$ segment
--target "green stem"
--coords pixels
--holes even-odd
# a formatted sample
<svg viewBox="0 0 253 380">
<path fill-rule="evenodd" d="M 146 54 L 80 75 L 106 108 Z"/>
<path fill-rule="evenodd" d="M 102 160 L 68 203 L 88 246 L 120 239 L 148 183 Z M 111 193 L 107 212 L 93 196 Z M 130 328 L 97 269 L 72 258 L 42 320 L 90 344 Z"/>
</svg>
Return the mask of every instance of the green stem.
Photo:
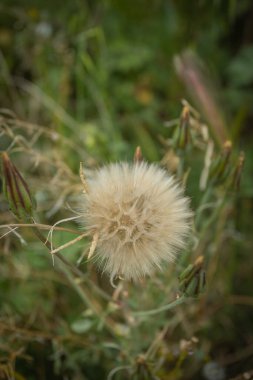
<svg viewBox="0 0 253 380">
<path fill-rule="evenodd" d="M 89 298 L 84 291 L 77 282 L 78 280 L 74 278 L 70 271 L 68 270 L 63 262 L 61 262 L 60 265 L 60 269 L 65 275 L 69 282 L 75 290 L 76 292 L 80 297 L 86 306 L 88 306 L 96 315 L 98 312 L 97 308 L 95 308 L 93 304 L 90 300 Z"/>
<path fill-rule="evenodd" d="M 54 254 L 60 262 L 60 269 L 81 299 L 86 307 L 90 308 L 96 316 L 100 319 L 102 314 L 102 309 L 99 303 L 93 301 L 85 290 L 78 282 L 80 275 L 83 277 L 83 274 L 63 257 L 60 253 L 61 252 L 57 252 Z M 42 243 L 51 251 L 51 244 L 47 241 L 46 241 L 44 235 L 39 231 L 40 230 L 36 228 L 32 230 Z M 103 322 L 109 331 L 114 335 L 116 334 L 114 326 L 114 322 L 107 317 Z M 78 279 L 73 276 L 73 273 L 77 274 Z"/>
<path fill-rule="evenodd" d="M 185 162 L 185 158 L 181 151 L 178 151 L 180 152 L 176 152 L 178 153 L 179 161 L 177 169 L 177 178 L 181 181 L 183 178 Z"/>
<path fill-rule="evenodd" d="M 226 203 L 226 196 L 224 196 L 224 197 L 220 202 L 218 206 L 216 207 L 214 211 L 211 215 L 206 221 L 203 225 L 201 236 L 205 233 L 206 229 L 212 224 L 219 215 L 221 211 Z"/>
<path fill-rule="evenodd" d="M 148 311 L 143 311 L 133 312 L 133 315 L 138 316 L 146 316 L 158 314 L 162 312 L 170 310 L 177 306 L 182 304 L 185 302 L 186 298 L 184 295 L 179 298 L 166 305 L 163 306 L 156 309 L 146 310 Z"/>
<path fill-rule="evenodd" d="M 94 289 L 101 297 L 108 301 L 110 301 L 111 298 L 101 289 L 95 284 L 87 278 L 86 274 L 85 274 L 76 267 L 74 266 L 67 260 L 62 256 L 60 252 L 55 252 L 53 255 L 59 259 L 59 261 L 60 261 L 70 268 L 72 272 L 82 280 L 86 280 Z M 40 232 L 39 227 L 38 229 L 35 223 L 35 227 L 33 231 L 34 233 L 39 239 L 48 249 L 50 252 L 52 248 L 51 243 L 45 239 L 44 235 Z"/>
<path fill-rule="evenodd" d="M 56 257 L 63 263 L 70 268 L 73 273 L 80 277 L 83 277 L 83 273 L 77 268 L 75 267 L 67 260 L 59 253 L 61 252 L 55 252 L 54 255 Z M 40 231 L 38 228 L 34 228 L 33 232 L 46 247 L 51 251 L 51 247 L 52 249 L 50 242 L 46 240 L 44 236 Z"/>
<path fill-rule="evenodd" d="M 195 219 L 195 223 L 196 229 L 198 229 L 201 219 L 203 211 L 203 207 L 209 200 L 212 194 L 213 188 L 214 187 L 209 186 L 206 190 L 204 194 L 203 195 L 197 210 L 196 212 Z"/>
<path fill-rule="evenodd" d="M 82 300 L 84 301 L 85 305 L 89 307 L 91 310 L 95 312 L 95 311 L 88 297 L 80 286 L 76 281 L 69 269 L 73 272 L 79 276 L 83 273 L 76 268 L 70 263 L 58 252 L 57 252 L 53 254 L 58 258 L 61 263 L 60 268 L 63 273 L 64 273 L 68 280 L 73 286 L 79 295 Z M 44 245 L 51 251 L 51 244 L 47 241 L 46 241 L 44 235 L 39 231 L 40 230 L 36 228 L 33 230 L 35 234 Z"/>
</svg>

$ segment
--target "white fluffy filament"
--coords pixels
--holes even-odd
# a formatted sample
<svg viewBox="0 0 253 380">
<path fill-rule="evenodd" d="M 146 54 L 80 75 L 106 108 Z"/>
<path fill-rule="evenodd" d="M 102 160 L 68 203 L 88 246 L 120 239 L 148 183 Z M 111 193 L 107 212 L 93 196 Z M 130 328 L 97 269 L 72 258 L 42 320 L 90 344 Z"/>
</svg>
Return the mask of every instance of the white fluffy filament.
<svg viewBox="0 0 253 380">
<path fill-rule="evenodd" d="M 84 198 L 81 205 L 81 212 L 83 216 L 83 224 L 88 232 L 99 237 L 96 243 L 96 256 L 99 266 L 113 278 L 120 275 L 125 279 L 131 279 L 135 280 L 146 275 L 150 275 L 156 267 L 161 268 L 162 262 L 172 262 L 177 254 L 178 250 L 184 246 L 185 238 L 189 230 L 189 222 L 192 214 L 189 208 L 189 199 L 183 196 L 182 190 L 171 176 L 164 170 L 153 164 L 150 165 L 144 162 L 131 164 L 123 162 L 106 166 L 96 171 L 91 179 L 87 180 L 89 191 L 83 195 Z"/>
</svg>

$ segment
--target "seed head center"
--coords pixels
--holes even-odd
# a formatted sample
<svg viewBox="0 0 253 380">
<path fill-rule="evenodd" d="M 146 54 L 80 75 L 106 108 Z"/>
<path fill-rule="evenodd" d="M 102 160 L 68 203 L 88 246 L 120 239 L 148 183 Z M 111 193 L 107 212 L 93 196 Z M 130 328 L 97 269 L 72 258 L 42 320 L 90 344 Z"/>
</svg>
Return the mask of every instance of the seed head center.
<svg viewBox="0 0 253 380">
<path fill-rule="evenodd" d="M 120 219 L 120 225 L 123 226 L 128 227 L 133 225 L 133 221 L 129 215 L 125 214 L 123 214 Z"/>
</svg>

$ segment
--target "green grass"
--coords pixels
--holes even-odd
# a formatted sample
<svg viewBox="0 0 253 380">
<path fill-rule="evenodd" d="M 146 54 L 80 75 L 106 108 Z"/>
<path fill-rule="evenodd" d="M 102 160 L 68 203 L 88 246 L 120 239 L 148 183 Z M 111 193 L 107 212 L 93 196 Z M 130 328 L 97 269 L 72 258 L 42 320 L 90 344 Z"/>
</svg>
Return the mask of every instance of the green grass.
<svg viewBox="0 0 253 380">
<path fill-rule="evenodd" d="M 207 186 L 211 196 L 203 203 L 210 206 L 202 212 L 187 248 L 176 263 L 137 284 L 122 282 L 117 299 L 108 279 L 84 259 L 79 267 L 82 280 L 74 281 L 70 271 L 56 259 L 54 264 L 47 248 L 36 238 L 31 227 L 21 227 L 0 239 L 0 378 L 20 380 L 67 379 L 76 380 L 131 379 L 140 380 L 157 378 L 163 380 L 209 379 L 204 373 L 212 361 L 216 371 L 226 371 L 225 379 L 241 379 L 244 372 L 253 370 L 252 358 L 253 350 L 252 319 L 253 315 L 252 274 L 252 135 L 251 131 L 252 113 L 252 38 L 242 26 L 250 23 L 251 1 L 199 2 L 150 1 L 149 5 L 140 0 L 131 5 L 123 1 L 70 2 L 25 2 L 3 1 L 0 7 L 0 103 L 0 150 L 7 151 L 37 200 L 36 222 L 49 225 L 74 215 L 82 190 L 78 163 L 83 162 L 87 174 L 100 165 L 121 160 L 132 161 L 136 146 L 140 145 L 145 159 L 150 162 L 163 162 L 171 170 L 178 157 L 183 157 L 182 166 L 174 173 L 181 180 L 184 172 L 185 187 L 194 211 L 198 212 L 203 195 L 199 185 L 207 144 L 214 140 L 214 156 L 218 158 L 222 149 L 219 142 L 224 132 L 233 142 L 227 177 L 219 181 L 209 178 Z M 207 282 L 205 292 L 197 297 L 190 297 L 180 306 L 153 316 L 135 317 L 135 312 L 155 309 L 173 302 L 179 292 L 178 275 L 203 254 Z M 176 74 L 173 58 L 190 48 L 195 54 L 190 64 L 216 112 L 208 112 L 196 86 Z M 200 115 L 191 109 L 190 126 L 192 141 L 182 152 L 173 142 L 179 121 L 167 128 L 168 121 L 180 118 L 183 98 L 189 99 Z M 245 151 L 246 161 L 239 191 L 227 190 L 240 150 Z M 78 260 L 91 243 L 86 238 L 60 252 L 76 269 Z M 2 193 L 0 197 L 0 225 L 17 223 Z M 57 247 L 75 238 L 78 234 L 54 230 L 53 243 Z M 60 226 L 81 232 L 76 221 L 67 221 Z M 218 129 L 216 115 L 222 115 L 223 123 Z M 206 131 L 204 124 L 208 125 L 209 138 L 202 134 Z M 164 159 L 170 150 L 170 161 Z M 1 236 L 9 230 L 1 228 Z M 41 230 L 46 239 L 48 230 Z"/>
</svg>

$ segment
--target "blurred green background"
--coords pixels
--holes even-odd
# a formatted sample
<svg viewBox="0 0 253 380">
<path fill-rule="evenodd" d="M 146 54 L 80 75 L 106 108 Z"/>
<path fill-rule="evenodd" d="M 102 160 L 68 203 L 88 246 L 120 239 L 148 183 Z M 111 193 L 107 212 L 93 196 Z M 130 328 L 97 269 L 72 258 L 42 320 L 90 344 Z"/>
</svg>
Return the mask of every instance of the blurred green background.
<svg viewBox="0 0 253 380">
<path fill-rule="evenodd" d="M 252 15 L 252 1 L 198 1 L 194 2 L 178 1 L 137 1 L 133 4 L 123 1 L 66 1 L 63 6 L 62 2 L 21 1 L 1 1 L 1 26 L 0 33 L 1 55 L 1 104 L 19 113 L 21 117 L 48 125 L 53 122 L 67 134 L 73 133 L 83 140 L 85 133 L 90 136 L 86 142 L 87 149 L 93 155 L 105 158 L 129 157 L 133 144 L 142 144 L 146 156 L 153 161 L 158 159 L 156 142 L 158 133 L 163 131 L 163 122 L 177 117 L 180 100 L 189 96 L 177 75 L 173 64 L 175 56 L 190 48 L 202 59 L 206 69 L 205 74 L 216 87 L 216 95 L 232 136 L 251 134 L 249 126 L 252 115 L 252 95 L 251 88 L 253 76 Z M 78 131 L 72 131 L 83 125 Z M 94 144 L 98 139 L 100 144 Z"/>
<path fill-rule="evenodd" d="M 253 4 L 251 0 L 207 0 L 192 1 L 138 0 L 50 1 L 0 0 L 0 89 L 1 125 L 5 132 L 1 133 L 0 150 L 8 148 L 36 194 L 40 222 L 52 224 L 61 218 L 70 216 L 65 203 L 75 204 L 75 196 L 80 190 L 78 174 L 80 160 L 90 167 L 111 161 L 131 160 L 137 145 L 141 146 L 145 158 L 150 161 L 160 161 L 166 150 L 165 140 L 172 135 L 168 122 L 180 116 L 182 99 L 187 99 L 201 114 L 216 142 L 217 150 L 224 138 L 232 139 L 235 155 L 241 150 L 245 151 L 246 163 L 240 193 L 236 199 L 226 231 L 226 242 L 217 246 L 220 253 L 218 266 L 213 266 L 217 277 L 210 280 L 211 293 L 197 314 L 189 309 L 189 320 L 184 320 L 182 331 L 176 326 L 171 348 L 172 357 L 178 349 L 175 342 L 197 333 L 200 344 L 194 355 L 173 364 L 171 359 L 159 379 L 243 379 L 243 371 L 253 371 L 253 296 L 252 291 L 253 265 L 252 254 L 253 170 L 252 133 L 253 111 Z M 29 231 L 25 231 L 26 246 L 16 237 L 1 239 L 0 292 L 0 379 L 75 379 L 104 380 L 112 368 L 125 362 L 124 350 L 118 355 L 118 347 L 106 335 L 100 339 L 89 316 L 79 323 L 84 308 L 54 269 L 44 247 L 34 241 Z M 192 171 L 188 191 L 195 207 L 200 197 L 198 182 L 202 158 L 197 154 L 191 160 Z M 1 195 L 1 224 L 15 223 Z M 68 254 L 74 263 L 83 248 L 80 243 L 69 249 Z M 70 240 L 71 235 L 60 234 L 55 237 L 57 245 Z M 138 355 L 143 348 L 140 342 L 132 345 L 132 356 Z M 151 292 L 154 300 L 157 296 L 155 289 L 141 289 L 141 295 Z M 214 366 L 205 371 L 204 367 L 209 361 Z M 144 333 L 149 334 L 149 326 L 145 326 Z M 162 327 L 157 320 L 154 329 Z M 119 379 L 129 379 L 124 373 Z"/>
</svg>

